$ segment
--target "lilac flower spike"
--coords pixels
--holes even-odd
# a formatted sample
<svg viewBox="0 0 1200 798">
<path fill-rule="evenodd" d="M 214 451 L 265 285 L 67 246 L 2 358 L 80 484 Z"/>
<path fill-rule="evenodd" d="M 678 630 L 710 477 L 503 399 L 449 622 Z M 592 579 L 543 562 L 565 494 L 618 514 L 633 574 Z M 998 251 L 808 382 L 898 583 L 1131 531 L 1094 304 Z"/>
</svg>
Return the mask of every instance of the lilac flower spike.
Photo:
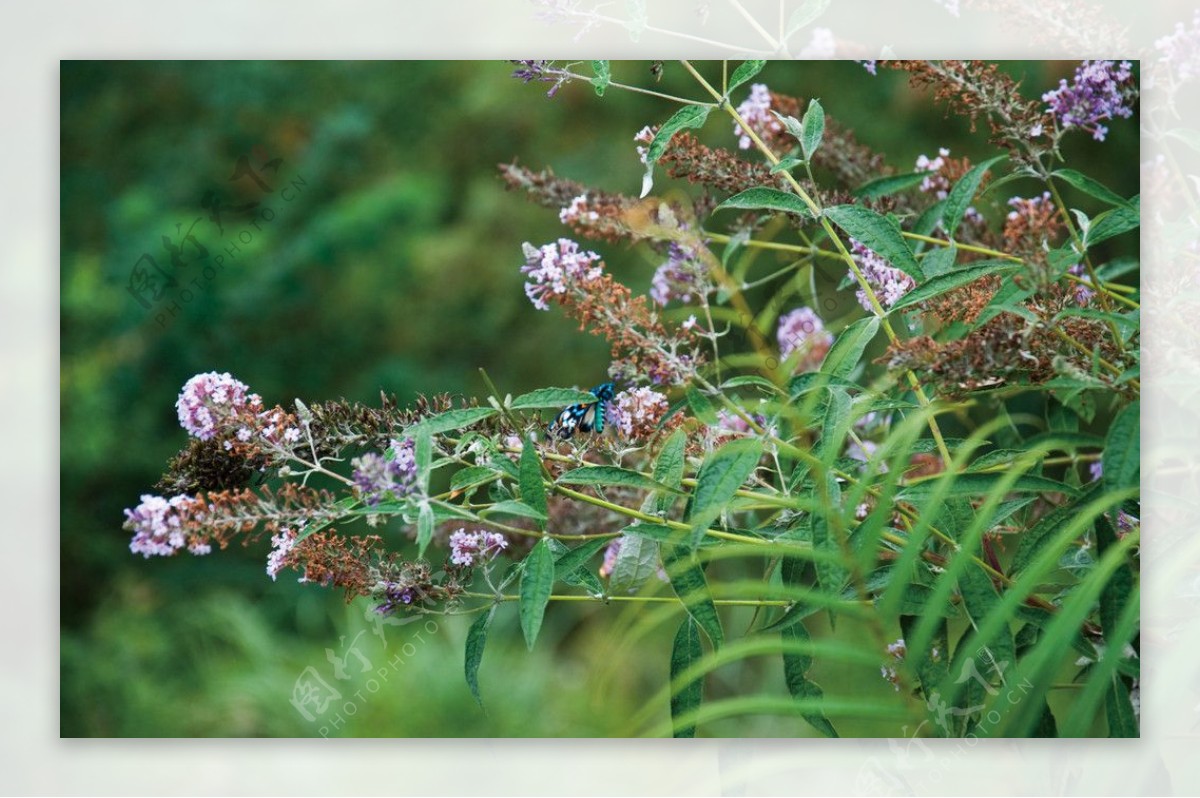
<svg viewBox="0 0 1200 798">
<path fill-rule="evenodd" d="M 1061 80 L 1059 88 L 1045 93 L 1042 98 L 1048 105 L 1048 109 L 1063 129 L 1075 127 L 1092 132 L 1094 140 L 1103 141 L 1108 131 L 1099 121 L 1118 117 L 1127 118 L 1132 116 L 1132 103 L 1136 93 L 1132 78 L 1131 63 L 1124 61 L 1088 60 L 1076 69 L 1073 81 L 1069 86 L 1065 79 Z"/>
</svg>

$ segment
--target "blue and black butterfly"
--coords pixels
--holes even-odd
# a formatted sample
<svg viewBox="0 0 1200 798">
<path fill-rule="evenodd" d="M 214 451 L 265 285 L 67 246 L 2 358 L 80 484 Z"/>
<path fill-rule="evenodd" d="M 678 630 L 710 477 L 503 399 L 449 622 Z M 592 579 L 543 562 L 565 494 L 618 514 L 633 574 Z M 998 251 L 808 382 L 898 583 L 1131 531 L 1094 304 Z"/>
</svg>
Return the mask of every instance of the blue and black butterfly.
<svg viewBox="0 0 1200 798">
<path fill-rule="evenodd" d="M 591 393 L 597 398 L 595 402 L 574 404 L 563 409 L 549 426 L 549 432 L 564 440 L 571 438 L 577 432 L 590 432 L 603 433 L 607 407 L 607 403 L 613 399 L 615 394 L 615 385 L 611 382 L 606 382 L 591 389 Z"/>
</svg>

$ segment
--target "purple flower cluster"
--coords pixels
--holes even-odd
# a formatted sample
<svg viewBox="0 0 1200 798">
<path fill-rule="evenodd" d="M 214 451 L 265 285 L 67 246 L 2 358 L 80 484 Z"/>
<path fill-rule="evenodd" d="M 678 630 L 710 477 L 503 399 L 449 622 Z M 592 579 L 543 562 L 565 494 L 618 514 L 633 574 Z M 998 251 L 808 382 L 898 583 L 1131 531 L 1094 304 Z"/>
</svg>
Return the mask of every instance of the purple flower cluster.
<svg viewBox="0 0 1200 798">
<path fill-rule="evenodd" d="M 1118 117 L 1127 118 L 1132 116 L 1132 103 L 1136 93 L 1132 77 L 1131 66 L 1129 61 L 1087 60 L 1077 68 L 1071 85 L 1064 79 L 1060 81 L 1059 88 L 1045 93 L 1042 98 L 1048 104 L 1048 108 L 1063 129 L 1075 127 L 1091 132 L 1096 140 L 1103 141 L 1108 131 L 1099 121 Z"/>
<path fill-rule="evenodd" d="M 560 211 L 559 217 L 561 222 L 568 224 L 575 222 L 585 221 L 594 222 L 599 219 L 599 215 L 596 211 L 588 209 L 588 201 L 587 194 L 585 193 L 572 199 L 570 203 Z"/>
<path fill-rule="evenodd" d="M 124 528 L 135 533 L 129 545 L 131 552 L 142 555 L 146 558 L 153 556 L 172 556 L 187 545 L 190 552 L 197 555 L 207 554 L 212 550 L 209 544 L 197 541 L 188 544 L 188 522 L 192 519 L 195 499 L 186 495 L 175 496 L 168 499 L 153 495 L 141 495 L 141 504 L 133 510 L 125 509 L 126 520 Z"/>
<path fill-rule="evenodd" d="M 520 79 L 526 84 L 532 81 L 544 82 L 553 84 L 547 92 L 547 98 L 553 98 L 564 83 L 570 78 L 564 70 L 553 67 L 553 61 L 545 60 L 515 60 L 511 62 L 517 65 L 517 69 L 513 70 L 512 77 Z"/>
<path fill-rule="evenodd" d="M 775 115 L 771 113 L 771 98 L 769 88 L 764 84 L 753 84 L 748 98 L 737 107 L 738 114 L 751 129 L 761 137 L 783 131 L 782 124 Z M 733 132 L 738 137 L 739 149 L 751 149 L 752 140 L 740 124 L 735 123 Z"/>
<path fill-rule="evenodd" d="M 1155 41 L 1155 46 L 1162 54 L 1158 60 L 1169 68 L 1176 83 L 1185 83 L 1200 75 L 1200 10 L 1195 10 L 1193 16 L 1191 28 L 1185 28 L 1184 23 L 1177 23 L 1172 34 L 1161 37 Z"/>
<path fill-rule="evenodd" d="M 851 238 L 851 252 L 868 282 L 875 292 L 882 306 L 888 308 L 895 304 L 902 296 L 915 287 L 913 279 L 901 270 L 894 267 L 885 259 L 856 240 Z M 871 304 L 864 289 L 860 287 L 856 292 L 859 303 L 865 310 L 872 311 Z"/>
<path fill-rule="evenodd" d="M 777 336 L 781 357 L 785 359 L 798 350 L 828 349 L 833 339 L 832 334 L 825 330 L 823 322 L 810 307 L 800 307 L 782 316 L 779 320 Z"/>
<path fill-rule="evenodd" d="M 469 567 L 475 565 L 477 561 L 494 558 L 509 545 L 503 534 L 492 532 L 480 531 L 468 532 L 464 529 L 460 529 L 450 535 L 451 560 L 454 564 Z"/>
<path fill-rule="evenodd" d="M 873 76 L 877 76 L 877 68 L 878 60 L 860 60 L 857 62 L 862 65 L 867 72 Z"/>
<path fill-rule="evenodd" d="M 282 568 L 287 556 L 296 545 L 298 535 L 296 531 L 287 527 L 281 527 L 278 533 L 271 538 L 272 551 L 268 555 L 266 571 L 274 582 L 278 573 Z"/>
<path fill-rule="evenodd" d="M 1074 292 L 1074 298 L 1077 305 L 1082 306 L 1087 306 L 1096 293 L 1091 287 L 1082 283 L 1075 283 Z M 1090 284 L 1090 277 L 1087 273 L 1084 265 L 1080 263 L 1069 268 L 1067 272 L 1080 278 Z"/>
<path fill-rule="evenodd" d="M 386 582 L 383 589 L 384 601 L 374 609 L 377 613 L 386 615 L 392 613 L 398 606 L 409 606 L 422 595 L 416 586 L 406 586 L 392 582 Z"/>
<path fill-rule="evenodd" d="M 578 243 L 561 237 L 556 243 L 550 243 L 537 248 L 527 242 L 522 246 L 527 261 L 520 271 L 531 280 L 525 283 L 525 293 L 538 310 L 549 310 L 548 298 L 567 293 L 569 285 L 578 283 L 587 284 L 599 278 L 603 267 L 595 264 L 601 259 L 599 255 L 590 251 L 580 251 Z"/>
<path fill-rule="evenodd" d="M 195 375 L 185 383 L 176 403 L 180 424 L 191 435 L 201 440 L 209 440 L 218 434 L 222 428 L 235 422 L 245 409 L 256 410 L 261 407 L 261 398 L 256 394 L 249 394 L 247 385 L 234 378 L 228 373 L 209 372 Z"/>
<path fill-rule="evenodd" d="M 610 421 L 627 441 L 647 436 L 653 432 L 669 408 L 669 403 L 666 396 L 648 387 L 640 387 L 634 389 L 623 391 L 615 396 L 611 404 Z"/>
<path fill-rule="evenodd" d="M 685 304 L 691 302 L 693 294 L 706 293 L 711 290 L 710 286 L 703 284 L 704 270 L 697 260 L 695 251 L 676 242 L 670 242 L 668 252 L 668 260 L 658 267 L 652 280 L 650 296 L 659 306 L 664 306 L 672 299 L 676 299 Z"/>
<path fill-rule="evenodd" d="M 368 506 L 375 506 L 390 495 L 399 498 L 412 493 L 417 484 L 417 470 L 414 451 L 414 441 L 409 438 L 402 441 L 393 441 L 391 448 L 393 456 L 391 460 L 377 453 L 367 453 L 353 460 L 353 482 Z"/>
</svg>

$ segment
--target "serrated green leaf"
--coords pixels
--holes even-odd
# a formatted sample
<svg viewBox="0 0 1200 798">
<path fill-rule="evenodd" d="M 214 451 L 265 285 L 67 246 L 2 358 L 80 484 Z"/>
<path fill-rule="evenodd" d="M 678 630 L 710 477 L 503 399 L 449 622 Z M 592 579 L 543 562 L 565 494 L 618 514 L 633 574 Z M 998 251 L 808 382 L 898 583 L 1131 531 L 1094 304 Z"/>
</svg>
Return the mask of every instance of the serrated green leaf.
<svg viewBox="0 0 1200 798">
<path fill-rule="evenodd" d="M 1051 176 L 1059 178 L 1081 191 L 1106 203 L 1116 206 L 1129 206 L 1129 201 L 1114 192 L 1099 182 L 1088 176 L 1073 169 L 1064 168 L 1054 171 Z"/>
<path fill-rule="evenodd" d="M 1116 490 L 1138 486 L 1140 482 L 1140 402 L 1135 401 L 1121 410 L 1117 415 L 1110 428 L 1102 457 L 1104 484 L 1110 488 Z"/>
<path fill-rule="evenodd" d="M 620 544 L 612 570 L 609 576 L 609 592 L 614 595 L 634 594 L 651 576 L 656 574 L 659 564 L 659 543 L 649 537 L 626 535 L 620 539 Z"/>
<path fill-rule="evenodd" d="M 723 641 L 723 633 L 718 613 L 709 592 L 703 569 L 692 552 L 681 546 L 664 543 L 661 548 L 663 563 L 672 588 L 688 613 L 704 631 L 715 649 L 719 649 Z"/>
<path fill-rule="evenodd" d="M 820 373 L 836 378 L 845 378 L 855 370 L 867 346 L 874 337 L 880 327 L 880 318 L 872 315 L 858 320 L 843 330 L 827 352 L 820 368 Z"/>
<path fill-rule="evenodd" d="M 969 284 L 989 275 L 1004 275 L 1017 271 L 1021 265 L 999 259 L 974 263 L 938 276 L 933 277 L 902 296 L 889 310 L 893 312 L 933 298 L 955 289 Z"/>
<path fill-rule="evenodd" d="M 1009 570 L 1009 576 L 1021 573 L 1034 559 L 1043 546 L 1054 538 L 1058 531 L 1075 517 L 1081 508 L 1091 500 L 1098 487 L 1095 483 L 1086 489 L 1076 501 L 1054 509 L 1041 518 L 1021 536 Z"/>
<path fill-rule="evenodd" d="M 649 490 L 680 492 L 680 491 L 635 471 L 614 466 L 584 466 L 564 473 L 556 480 L 556 484 L 569 485 L 598 485 L 621 486 Z"/>
<path fill-rule="evenodd" d="M 812 211 L 799 196 L 776 189 L 756 187 L 741 192 L 727 199 L 715 208 L 713 212 L 728 209 L 759 210 L 771 210 L 795 214 L 807 218 L 812 218 Z"/>
<path fill-rule="evenodd" d="M 935 247 L 922 259 L 921 264 L 926 276 L 930 280 L 953 271 L 957 255 L 957 247 L 952 241 L 949 247 Z"/>
<path fill-rule="evenodd" d="M 529 650 L 532 650 L 542 624 L 545 610 L 552 592 L 555 573 L 554 558 L 548 547 L 547 538 L 541 538 L 524 561 L 524 566 L 520 583 L 519 615 L 521 628 Z"/>
<path fill-rule="evenodd" d="M 748 386 L 752 386 L 760 388 L 769 393 L 782 393 L 782 390 L 774 383 L 762 377 L 754 375 L 743 375 L 734 377 L 722 383 L 720 387 L 723 389 Z"/>
<path fill-rule="evenodd" d="M 640 521 L 622 529 L 623 533 L 630 536 L 643 537 L 660 542 L 678 539 L 680 531 L 669 526 L 644 522 Z"/>
<path fill-rule="evenodd" d="M 830 387 L 837 387 L 849 391 L 861 392 L 865 388 L 852 381 L 819 371 L 802 374 L 789 381 L 789 395 L 794 399 L 813 390 Z"/>
<path fill-rule="evenodd" d="M 533 509 L 543 517 L 547 517 L 547 498 L 542 476 L 542 467 L 535 447 L 530 443 L 526 442 L 522 449 L 519 464 L 519 484 L 521 497 L 524 503 Z"/>
<path fill-rule="evenodd" d="M 797 32 L 814 22 L 829 8 L 831 0 L 805 0 L 795 9 L 789 18 L 786 30 L 785 39 L 789 38 Z"/>
<path fill-rule="evenodd" d="M 426 549 L 432 538 L 435 519 L 433 510 L 430 504 L 426 501 L 422 501 L 418 513 L 417 533 L 418 557 L 423 556 Z"/>
<path fill-rule="evenodd" d="M 946 498 L 988 494 L 995 485 L 1004 478 L 1004 474 L 962 474 L 955 479 L 944 494 Z M 1035 492 L 1056 492 L 1074 496 L 1078 495 L 1078 490 L 1064 483 L 1043 477 L 1031 475 L 1023 475 L 1015 480 L 1007 490 L 1014 493 Z M 934 491 L 937 480 L 930 480 L 900 489 L 895 499 L 912 503 L 918 503 L 929 497 Z"/>
<path fill-rule="evenodd" d="M 489 506 L 480 512 L 480 516 L 485 518 L 494 515 L 505 515 L 529 518 L 542 522 L 539 526 L 543 526 L 547 518 L 545 513 L 523 502 L 514 500 L 505 500 Z"/>
<path fill-rule="evenodd" d="M 825 115 L 823 109 L 818 100 L 814 98 L 810 102 L 802 120 L 802 135 L 800 141 L 805 158 L 811 161 L 812 156 L 819 148 L 823 138 L 825 126 Z"/>
<path fill-rule="evenodd" d="M 710 426 L 716 425 L 718 420 L 716 412 L 709 398 L 694 387 L 690 385 L 685 388 L 685 395 L 689 406 L 694 416 L 704 423 Z"/>
<path fill-rule="evenodd" d="M 922 183 L 930 174 L 926 171 L 892 175 L 874 179 L 860 186 L 852 192 L 853 196 L 865 199 L 875 199 L 902 191 Z"/>
<path fill-rule="evenodd" d="M 1093 218 L 1083 237 L 1084 248 L 1089 249 L 1105 240 L 1138 228 L 1140 224 L 1140 200 L 1136 196 L 1126 205 L 1114 208 Z"/>
<path fill-rule="evenodd" d="M 480 615 L 470 627 L 466 639 L 464 668 L 466 681 L 471 692 L 478 704 L 482 708 L 482 699 L 478 684 L 478 670 L 480 666 L 489 628 L 497 609 L 497 605 L 493 604 L 488 610 Z"/>
<path fill-rule="evenodd" d="M 653 168 L 665 151 L 672 137 L 681 130 L 702 127 L 713 106 L 702 106 L 690 105 L 682 108 L 670 117 L 657 132 L 648 147 L 646 155 L 646 170 L 640 196 L 644 198 L 648 195 L 653 185 Z"/>
<path fill-rule="evenodd" d="M 841 205 L 827 208 L 824 213 L 829 219 L 846 233 L 911 277 L 919 284 L 924 281 L 924 274 L 899 229 L 887 218 L 865 207 L 854 205 Z"/>
<path fill-rule="evenodd" d="M 612 542 L 614 539 L 606 536 L 587 541 L 572 549 L 566 551 L 555 559 L 555 576 L 557 580 L 565 581 L 586 565 L 593 556 Z"/>
<path fill-rule="evenodd" d="M 709 525 L 720 516 L 726 505 L 754 470 L 762 455 L 762 443 L 755 439 L 740 439 L 725 444 L 711 454 L 704 462 L 697 476 L 697 483 L 692 496 L 692 509 L 689 521 L 692 525 L 691 541 L 693 546 L 698 545 Z"/>
<path fill-rule="evenodd" d="M 763 69 L 767 62 L 766 60 L 745 60 L 735 70 L 730 78 L 726 97 L 729 96 L 734 90 L 743 84 L 752 79 Z"/>
<path fill-rule="evenodd" d="M 698 626 L 692 616 L 687 616 L 678 630 L 673 643 L 670 665 L 670 677 L 673 690 L 670 700 L 670 711 L 672 719 L 679 718 L 687 713 L 697 711 L 701 704 L 703 695 L 703 677 L 698 678 L 674 692 L 677 679 L 703 657 L 703 651 Z M 673 724 L 673 736 L 677 738 L 691 738 L 695 736 L 695 725 L 680 727 Z"/>
<path fill-rule="evenodd" d="M 405 434 L 416 434 L 422 429 L 433 435 L 463 428 L 477 423 L 496 414 L 498 411 L 490 407 L 477 407 L 452 410 L 425 419 L 407 430 Z"/>
<path fill-rule="evenodd" d="M 806 674 L 811 665 L 811 655 L 794 653 L 785 650 L 782 655 L 783 661 L 785 682 L 790 694 L 796 699 L 811 699 L 819 702 L 823 697 L 823 692 L 817 684 L 809 679 Z M 835 739 L 839 736 L 836 730 L 823 713 L 819 709 L 801 714 L 805 720 L 822 734 Z M 781 631 L 780 636 L 783 641 L 801 641 L 808 642 L 810 638 L 807 631 L 802 623 L 794 623 Z"/>
<path fill-rule="evenodd" d="M 998 162 L 1005 160 L 1007 156 L 996 156 L 981 163 L 969 170 L 952 188 L 947 197 L 942 217 L 943 225 L 947 235 L 953 238 L 987 171 Z"/>
<path fill-rule="evenodd" d="M 609 61 L 605 60 L 592 60 L 591 64 L 594 76 L 590 81 L 594 88 L 597 96 L 603 96 L 611 80 L 611 73 Z"/>
<path fill-rule="evenodd" d="M 679 488 L 686 468 L 686 435 L 682 429 L 677 429 L 667 439 L 660 450 L 654 466 L 653 475 L 657 481 L 670 488 Z M 659 496 L 658 507 L 664 513 L 674 503 L 674 496 L 670 494 L 664 494 Z"/>
<path fill-rule="evenodd" d="M 589 404 L 598 401 L 597 397 L 589 392 L 572 389 L 548 387 L 539 389 L 520 395 L 512 400 L 509 407 L 515 410 L 557 408 L 561 408 L 574 404 Z"/>
<path fill-rule="evenodd" d="M 457 471 L 451 479 L 450 488 L 452 492 L 461 491 L 469 486 L 478 484 L 499 476 L 491 467 L 477 466 L 468 466 Z"/>
<path fill-rule="evenodd" d="M 1110 681 L 1111 687 L 1106 696 L 1105 703 L 1106 718 L 1108 722 L 1110 738 L 1136 738 L 1140 736 L 1140 731 L 1136 716 L 1134 712 L 1129 691 L 1119 674 L 1113 674 Z"/>
</svg>

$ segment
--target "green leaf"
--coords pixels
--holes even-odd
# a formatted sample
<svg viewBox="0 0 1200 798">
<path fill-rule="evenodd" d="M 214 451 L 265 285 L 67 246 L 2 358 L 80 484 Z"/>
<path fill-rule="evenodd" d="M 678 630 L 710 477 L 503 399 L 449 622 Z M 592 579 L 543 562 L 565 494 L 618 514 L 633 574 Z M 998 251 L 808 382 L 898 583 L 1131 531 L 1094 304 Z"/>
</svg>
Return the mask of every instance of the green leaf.
<svg viewBox="0 0 1200 798">
<path fill-rule="evenodd" d="M 538 525 L 543 527 L 547 518 L 547 514 L 523 502 L 514 500 L 505 500 L 489 506 L 480 512 L 480 517 L 489 517 L 493 515 L 506 515 L 530 518 L 542 522 Z"/>
<path fill-rule="evenodd" d="M 419 427 L 416 436 L 414 444 L 414 460 L 422 495 L 428 495 L 428 488 L 431 474 L 432 446 L 431 436 L 427 428 Z"/>
<path fill-rule="evenodd" d="M 822 142 L 825 128 L 825 115 L 823 109 L 818 100 L 814 98 L 810 102 L 802 120 L 802 128 L 801 147 L 806 159 L 811 160 L 812 156 L 819 148 Z"/>
<path fill-rule="evenodd" d="M 896 225 L 887 218 L 865 207 L 854 205 L 842 205 L 826 208 L 825 215 L 847 234 L 888 261 L 895 267 L 912 277 L 919 284 L 924 281 L 924 275 L 907 243 Z"/>
<path fill-rule="evenodd" d="M 849 391 L 860 392 L 864 390 L 860 385 L 849 380 L 818 371 L 805 373 L 797 376 L 790 380 L 788 386 L 790 396 L 794 399 L 813 390 L 829 387 L 837 387 Z"/>
<path fill-rule="evenodd" d="M 523 445 L 519 465 L 519 484 L 521 497 L 525 504 L 537 511 L 543 517 L 547 517 L 547 498 L 544 484 L 542 478 L 542 468 L 536 449 L 532 443 L 527 442 Z"/>
<path fill-rule="evenodd" d="M 877 332 L 880 325 L 880 317 L 872 315 L 858 320 L 843 330 L 827 352 L 820 368 L 820 373 L 836 378 L 846 378 L 852 373 L 860 361 L 865 349 Z"/>
<path fill-rule="evenodd" d="M 812 660 L 810 655 L 794 653 L 785 650 L 783 654 L 784 676 L 789 693 L 796 699 L 812 699 L 818 701 L 823 698 L 823 692 L 817 684 L 808 679 L 806 675 Z M 821 711 L 817 710 L 801 714 L 805 720 L 822 734 L 835 739 L 840 735 Z M 780 636 L 783 641 L 802 641 L 807 642 L 811 639 L 802 623 L 794 623 L 781 631 Z"/>
<path fill-rule="evenodd" d="M 785 36 L 785 41 L 797 32 L 809 25 L 821 16 L 830 6 L 832 0 L 805 0 L 794 10 L 788 21 Z"/>
<path fill-rule="evenodd" d="M 611 73 L 609 61 L 605 60 L 592 60 L 591 65 L 595 76 L 590 81 L 594 88 L 597 95 L 602 97 L 611 81 Z"/>
<path fill-rule="evenodd" d="M 976 263 L 933 277 L 902 296 L 889 310 L 893 312 L 930 299 L 969 284 L 989 275 L 1003 275 L 1011 273 L 1021 268 L 1019 264 L 1001 260 L 990 260 Z"/>
<path fill-rule="evenodd" d="M 517 397 L 512 400 L 509 406 L 514 410 L 529 409 L 560 408 L 575 404 L 589 404 L 598 401 L 597 397 L 589 392 L 572 389 L 549 387 L 535 390 Z"/>
<path fill-rule="evenodd" d="M 912 227 L 912 232 L 919 235 L 928 236 L 932 235 L 941 219 L 946 205 L 946 200 L 943 199 L 924 210 Z"/>
<path fill-rule="evenodd" d="M 1041 518 L 1021 536 L 1009 570 L 1009 576 L 1021 573 L 1033 561 L 1043 545 L 1053 540 L 1058 531 L 1077 516 L 1080 509 L 1090 501 L 1098 486 L 1094 484 L 1087 488 L 1077 501 L 1054 509 Z"/>
<path fill-rule="evenodd" d="M 497 410 L 490 407 L 475 407 L 452 410 L 430 417 L 409 428 L 405 433 L 410 434 L 418 433 L 422 430 L 426 430 L 430 435 L 434 435 L 463 428 L 477 423 L 496 414 Z"/>
<path fill-rule="evenodd" d="M 678 489 L 681 484 L 686 467 L 686 435 L 682 429 L 676 429 L 664 443 L 655 462 L 653 474 L 655 480 L 670 488 Z M 658 509 L 664 512 L 670 508 L 674 501 L 674 496 L 670 494 L 664 494 L 659 496 Z"/>
<path fill-rule="evenodd" d="M 959 577 L 958 584 L 964 608 L 973 625 L 978 629 L 983 623 L 983 619 L 990 613 L 999 609 L 1001 598 L 997 593 L 990 576 L 972 562 Z M 1003 663 L 1011 663 L 1016 661 L 1015 647 L 1010 627 L 1006 625 L 988 639 L 982 639 L 976 634 L 970 635 L 969 644 L 972 650 L 986 647 L 990 653 L 991 662 L 1003 667 Z M 985 655 L 984 662 L 988 661 Z"/>
<path fill-rule="evenodd" d="M 556 484 L 569 485 L 598 485 L 619 486 L 650 490 L 680 492 L 680 491 L 635 471 L 614 466 L 584 466 L 564 473 L 556 480 Z"/>
<path fill-rule="evenodd" d="M 826 477 L 824 495 L 818 492 L 820 511 L 812 513 L 812 536 L 813 548 L 830 556 L 820 558 L 815 563 L 817 581 L 823 592 L 835 595 L 840 593 L 849 575 L 847 570 L 836 560 L 841 552 L 835 533 L 831 526 L 830 515 L 838 512 L 841 505 L 841 490 L 833 473 L 829 472 Z"/>
<path fill-rule="evenodd" d="M 1114 673 L 1111 677 L 1111 688 L 1106 696 L 1105 703 L 1106 717 L 1108 722 L 1110 738 L 1135 738 L 1140 737 L 1140 729 L 1132 705 L 1130 694 L 1120 675 Z"/>
<path fill-rule="evenodd" d="M 497 609 L 498 605 L 493 604 L 487 611 L 479 616 L 471 626 L 467 635 L 465 651 L 465 678 L 472 694 L 480 707 L 483 706 L 477 678 L 489 628 Z"/>
<path fill-rule="evenodd" d="M 1135 197 L 1128 205 L 1114 208 L 1095 217 L 1091 222 L 1083 238 L 1084 247 L 1089 249 L 1103 241 L 1121 234 L 1138 228 L 1140 224 L 1140 199 Z"/>
<path fill-rule="evenodd" d="M 755 375 L 743 375 L 734 377 L 722 383 L 720 387 L 724 389 L 747 386 L 753 386 L 759 388 L 769 393 L 782 393 L 781 389 L 774 383 L 762 377 Z"/>
<path fill-rule="evenodd" d="M 789 172 L 793 169 L 804 164 L 804 160 L 795 156 L 785 156 L 770 168 L 770 174 L 776 174 L 782 172 Z"/>
<path fill-rule="evenodd" d="M 555 565 L 555 579 L 565 581 L 586 565 L 589 560 L 598 552 L 612 542 L 613 538 L 605 536 L 589 540 L 572 549 L 568 550 L 556 558 Z"/>
<path fill-rule="evenodd" d="M 1005 477 L 1001 474 L 963 474 L 956 478 L 944 494 L 946 498 L 988 494 L 995 485 Z M 1034 475 L 1023 475 L 1015 480 L 1007 491 L 1016 493 L 1033 492 L 1058 492 L 1073 496 L 1078 495 L 1078 490 L 1062 482 Z M 928 480 L 904 488 L 896 494 L 895 499 L 912 503 L 918 503 L 927 498 L 934 492 L 938 480 Z"/>
<path fill-rule="evenodd" d="M 671 139 L 676 133 L 688 128 L 699 128 L 703 126 L 713 106 L 688 105 L 682 108 L 669 118 L 658 131 L 648 147 L 646 155 L 646 170 L 640 197 L 646 197 L 653 185 L 653 168 L 665 151 Z"/>
<path fill-rule="evenodd" d="M 702 658 L 703 652 L 698 627 L 694 619 L 688 615 L 684 620 L 675 637 L 673 645 L 670 666 L 670 677 L 673 691 L 670 701 L 670 709 L 672 720 L 699 709 L 703 696 L 703 677 L 700 677 L 680 688 L 676 687 L 676 680 L 692 666 Z M 695 726 L 679 727 L 673 725 L 673 736 L 677 738 L 691 738 L 695 736 Z"/>
<path fill-rule="evenodd" d="M 421 501 L 420 508 L 418 514 L 417 532 L 418 556 L 423 556 L 425 550 L 432 539 L 434 524 L 434 513 L 430 504 L 426 501 Z"/>
<path fill-rule="evenodd" d="M 1053 172 L 1051 176 L 1060 178 L 1077 189 L 1093 197 L 1111 205 L 1124 207 L 1129 205 L 1129 201 L 1117 194 L 1089 176 L 1075 170 L 1064 168 Z"/>
<path fill-rule="evenodd" d="M 529 650 L 532 650 L 542 624 L 545 610 L 551 595 L 555 574 L 555 563 L 546 538 L 541 538 L 524 561 L 524 569 L 521 577 L 519 607 L 520 625 Z"/>
<path fill-rule="evenodd" d="M 949 247 L 936 247 L 930 250 L 921 262 L 922 266 L 927 278 L 932 279 L 953 271 L 957 255 L 957 247 L 952 241 Z"/>
<path fill-rule="evenodd" d="M 640 521 L 622 529 L 623 533 L 630 536 L 642 537 L 661 542 L 676 539 L 679 535 L 679 530 L 665 525 L 648 523 Z"/>
<path fill-rule="evenodd" d="M 853 196 L 866 199 L 875 199 L 902 191 L 922 183 L 930 174 L 926 171 L 921 171 L 877 178 L 862 185 L 853 191 Z"/>
<path fill-rule="evenodd" d="M 735 89 L 753 78 L 763 69 L 767 62 L 766 60 L 745 60 L 735 70 L 730 78 L 726 96 L 729 96 Z"/>
<path fill-rule="evenodd" d="M 672 588 L 688 613 L 706 633 L 715 650 L 723 643 L 723 633 L 718 613 L 709 592 L 703 569 L 692 552 L 681 546 L 665 544 L 662 546 L 663 564 L 670 580 Z"/>
<path fill-rule="evenodd" d="M 692 528 L 691 540 L 692 546 L 698 545 L 709 525 L 720 516 L 726 505 L 754 470 L 762 455 L 762 443 L 755 439 L 739 439 L 725 444 L 711 454 L 704 462 L 697 476 L 697 483 L 693 493 L 690 521 Z"/>
<path fill-rule="evenodd" d="M 756 187 L 741 192 L 729 198 L 716 207 L 713 212 L 728 209 L 756 210 L 761 209 L 779 211 L 795 214 L 807 218 L 812 218 L 812 211 L 797 195 L 776 189 Z"/>
<path fill-rule="evenodd" d="M 498 473 L 491 468 L 482 466 L 468 466 L 457 471 L 451 479 L 450 488 L 452 492 L 460 491 L 468 487 L 497 477 Z"/>
<path fill-rule="evenodd" d="M 985 174 L 992 166 L 1008 157 L 1006 156 L 996 156 L 979 164 L 966 173 L 951 190 L 947 198 L 942 217 L 943 225 L 947 235 L 953 238 L 982 181 Z"/>
<path fill-rule="evenodd" d="M 1104 485 L 1115 490 L 1138 486 L 1140 481 L 1140 402 L 1135 401 L 1121 410 L 1112 423 L 1102 456 Z"/>
<path fill-rule="evenodd" d="M 697 419 L 710 426 L 716 425 L 718 421 L 717 414 L 709 398 L 694 387 L 690 385 L 686 387 L 685 394 L 688 405 Z"/>
<path fill-rule="evenodd" d="M 614 595 L 635 593 L 650 577 L 656 574 L 659 564 L 659 543 L 648 537 L 626 535 L 620 539 L 621 543 L 609 579 L 609 592 Z"/>
</svg>

